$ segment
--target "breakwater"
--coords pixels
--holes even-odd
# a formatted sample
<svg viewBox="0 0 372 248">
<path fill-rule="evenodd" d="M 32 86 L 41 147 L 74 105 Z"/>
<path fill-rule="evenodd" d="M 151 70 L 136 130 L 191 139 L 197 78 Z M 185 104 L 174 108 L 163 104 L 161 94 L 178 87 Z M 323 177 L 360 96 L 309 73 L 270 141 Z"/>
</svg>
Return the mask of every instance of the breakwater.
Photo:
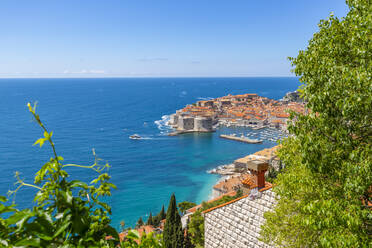
<svg viewBox="0 0 372 248">
<path fill-rule="evenodd" d="M 243 142 L 253 144 L 263 143 L 262 142 L 262 140 L 252 139 L 250 139 L 246 137 L 239 137 L 232 135 L 225 135 L 224 134 L 220 135 L 221 138 Z"/>
</svg>

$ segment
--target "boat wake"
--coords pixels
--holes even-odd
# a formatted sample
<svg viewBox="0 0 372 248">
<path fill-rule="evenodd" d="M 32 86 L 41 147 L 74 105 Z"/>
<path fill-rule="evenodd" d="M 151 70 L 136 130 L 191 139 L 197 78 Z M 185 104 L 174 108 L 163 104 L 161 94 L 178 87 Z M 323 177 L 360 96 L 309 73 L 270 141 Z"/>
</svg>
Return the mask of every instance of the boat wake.
<svg viewBox="0 0 372 248">
<path fill-rule="evenodd" d="M 153 136 L 155 137 L 151 136 L 143 136 L 138 135 L 138 137 L 132 137 L 132 139 L 130 135 L 129 139 L 136 140 L 168 140 L 170 139 L 163 136 Z"/>
<path fill-rule="evenodd" d="M 152 140 L 155 138 L 149 137 L 141 137 L 140 140 Z"/>
</svg>

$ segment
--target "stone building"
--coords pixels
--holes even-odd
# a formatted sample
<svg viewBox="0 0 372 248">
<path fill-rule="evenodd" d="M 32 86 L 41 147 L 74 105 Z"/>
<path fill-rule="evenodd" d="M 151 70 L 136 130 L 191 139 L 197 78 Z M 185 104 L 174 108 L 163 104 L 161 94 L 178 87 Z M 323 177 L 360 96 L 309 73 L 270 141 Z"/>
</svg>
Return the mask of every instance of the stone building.
<svg viewBox="0 0 372 248">
<path fill-rule="evenodd" d="M 269 163 L 269 167 L 271 167 L 277 170 L 279 169 L 280 161 L 278 156 L 277 155 L 277 151 L 279 148 L 279 146 L 274 146 L 274 147 L 261 150 L 255 153 L 242 158 L 240 158 L 234 161 L 234 165 L 237 171 L 246 171 L 248 168 L 248 163 L 253 160 L 258 160 Z"/>
<path fill-rule="evenodd" d="M 214 101 L 212 100 L 208 100 L 204 101 L 198 101 L 196 104 L 196 106 L 203 107 L 212 107 L 213 109 L 214 105 Z"/>
<path fill-rule="evenodd" d="M 170 124 L 172 126 L 177 126 L 178 122 L 179 115 L 177 114 L 174 114 L 170 115 L 169 125 Z"/>
<path fill-rule="evenodd" d="M 199 117 L 195 117 L 194 122 L 194 130 L 197 131 L 202 131 L 206 132 L 211 131 L 213 127 L 212 122 L 212 118 L 204 117 L 197 116 Z"/>
<path fill-rule="evenodd" d="M 186 116 L 179 116 L 178 118 L 178 122 L 177 129 L 180 130 L 193 130 L 194 128 L 194 117 Z"/>
<path fill-rule="evenodd" d="M 249 175 L 245 174 L 241 174 L 243 175 L 236 176 L 232 176 L 223 180 L 219 182 L 215 185 L 213 186 L 212 195 L 212 196 L 217 197 L 226 194 L 230 192 L 235 192 L 243 187 L 242 181 L 243 181 L 248 178 Z"/>
<path fill-rule="evenodd" d="M 252 175 L 243 181 L 245 195 L 241 197 L 229 202 L 210 209 L 203 212 L 205 220 L 204 224 L 205 234 L 205 248 L 215 248 L 219 247 L 232 248 L 265 247 L 272 247 L 259 240 L 261 226 L 265 220 L 263 216 L 265 212 L 272 210 L 276 203 L 275 194 L 272 190 L 272 185 L 265 181 L 264 174 L 268 166 L 267 162 L 257 161 L 249 164 L 249 169 Z"/>
<path fill-rule="evenodd" d="M 193 116 L 186 113 L 177 113 L 172 115 L 171 114 L 169 124 L 174 128 L 175 128 L 179 131 L 201 132 L 209 132 L 213 131 L 213 119 L 212 117 L 204 116 Z"/>
</svg>

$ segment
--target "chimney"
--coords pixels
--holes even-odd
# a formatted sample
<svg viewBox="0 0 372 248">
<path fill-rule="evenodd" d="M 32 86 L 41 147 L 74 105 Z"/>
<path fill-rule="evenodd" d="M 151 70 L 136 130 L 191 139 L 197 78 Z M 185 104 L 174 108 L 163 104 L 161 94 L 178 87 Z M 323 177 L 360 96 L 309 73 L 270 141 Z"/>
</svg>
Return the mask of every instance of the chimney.
<svg viewBox="0 0 372 248">
<path fill-rule="evenodd" d="M 265 187 L 265 172 L 267 171 L 268 167 L 268 163 L 263 161 L 257 160 L 251 160 L 253 161 L 248 161 L 247 164 L 248 169 L 253 176 L 252 178 L 253 180 L 253 185 L 257 185 L 257 186 L 259 189 Z"/>
</svg>

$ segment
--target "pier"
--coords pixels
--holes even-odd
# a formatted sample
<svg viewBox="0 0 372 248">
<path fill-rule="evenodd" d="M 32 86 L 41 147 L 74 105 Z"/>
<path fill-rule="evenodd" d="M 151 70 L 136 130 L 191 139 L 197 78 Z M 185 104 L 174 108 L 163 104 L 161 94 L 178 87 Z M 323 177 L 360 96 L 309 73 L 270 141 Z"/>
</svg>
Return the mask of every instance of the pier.
<svg viewBox="0 0 372 248">
<path fill-rule="evenodd" d="M 215 132 L 215 130 L 213 129 L 209 131 L 203 131 L 187 130 L 177 130 L 168 134 L 168 136 L 175 136 L 183 134 L 192 133 L 208 133 Z"/>
<path fill-rule="evenodd" d="M 231 135 L 223 135 L 223 134 L 219 136 L 222 138 L 238 141 L 252 144 L 262 143 L 262 140 L 252 139 L 250 139 L 246 137 L 238 137 Z"/>
</svg>

